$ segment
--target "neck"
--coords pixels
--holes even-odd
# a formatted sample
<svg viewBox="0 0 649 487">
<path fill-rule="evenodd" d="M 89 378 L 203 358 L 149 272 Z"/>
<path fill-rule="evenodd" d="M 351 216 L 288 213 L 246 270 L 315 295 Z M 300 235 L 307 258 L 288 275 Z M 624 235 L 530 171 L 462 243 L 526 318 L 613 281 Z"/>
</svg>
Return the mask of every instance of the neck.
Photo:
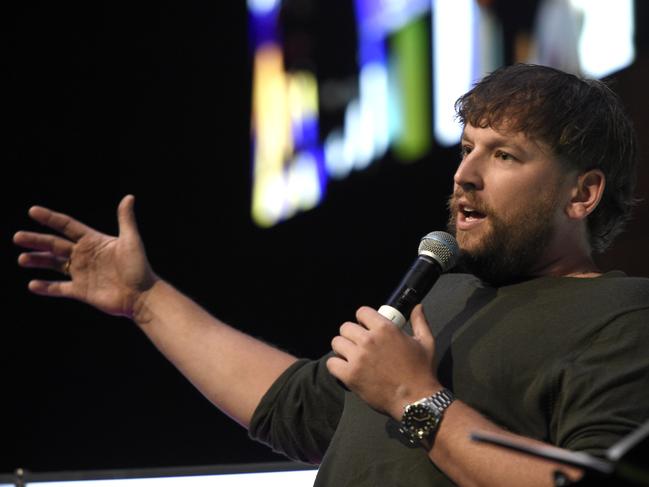
<svg viewBox="0 0 649 487">
<path fill-rule="evenodd" d="M 602 272 L 592 260 L 589 258 L 587 259 L 570 262 L 554 261 L 549 263 L 534 270 L 533 275 L 541 277 L 542 276 L 569 277 L 578 278 L 591 278 L 600 276 Z"/>
<path fill-rule="evenodd" d="M 592 257 L 592 252 L 585 223 L 565 226 L 553 236 L 550 244 L 539 261 L 539 265 L 533 271 L 534 275 L 543 276 L 586 278 L 598 277 L 602 274 Z"/>
<path fill-rule="evenodd" d="M 599 277 L 602 273 L 591 257 L 590 249 L 578 248 L 573 248 L 573 252 L 567 252 L 564 250 L 560 253 L 546 253 L 545 258 L 541 259 L 541 263 L 538 267 L 534 269 L 533 274 L 537 276 L 550 276 L 563 277 L 586 278 Z"/>
</svg>

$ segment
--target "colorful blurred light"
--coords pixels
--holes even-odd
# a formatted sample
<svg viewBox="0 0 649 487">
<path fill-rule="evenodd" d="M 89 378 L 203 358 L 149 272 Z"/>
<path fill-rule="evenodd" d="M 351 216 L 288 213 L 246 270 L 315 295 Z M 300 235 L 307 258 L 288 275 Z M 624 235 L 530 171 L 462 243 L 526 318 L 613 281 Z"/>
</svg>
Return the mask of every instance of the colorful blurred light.
<svg viewBox="0 0 649 487">
<path fill-rule="evenodd" d="M 317 205 L 324 196 L 328 179 L 343 179 L 352 172 L 364 169 L 391 150 L 396 159 L 404 162 L 421 160 L 433 145 L 433 138 L 444 147 L 459 142 L 462 129 L 455 119 L 454 104 L 477 80 L 503 63 L 503 43 L 500 25 L 488 1 L 464 0 L 353 0 L 356 16 L 358 65 L 356 90 L 337 80 L 326 80 L 329 86 L 341 86 L 342 92 L 321 94 L 315 72 L 287 70 L 283 58 L 279 24 L 281 0 L 248 0 L 254 53 L 252 136 L 253 164 L 252 217 L 259 226 L 269 226 Z M 546 0 L 541 2 L 535 35 L 538 58 L 533 61 L 566 69 L 566 64 L 592 77 L 600 77 L 627 66 L 633 59 L 633 0 Z M 337 106 L 342 116 L 341 125 L 321 134 L 319 128 L 319 107 Z"/>
</svg>

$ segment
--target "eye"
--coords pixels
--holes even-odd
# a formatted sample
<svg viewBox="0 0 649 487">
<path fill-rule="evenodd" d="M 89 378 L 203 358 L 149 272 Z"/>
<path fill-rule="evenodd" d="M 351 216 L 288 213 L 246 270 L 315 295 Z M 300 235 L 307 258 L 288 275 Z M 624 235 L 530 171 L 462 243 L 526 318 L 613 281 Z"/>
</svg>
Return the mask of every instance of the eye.
<svg viewBox="0 0 649 487">
<path fill-rule="evenodd" d="M 462 145 L 460 149 L 460 155 L 461 159 L 463 159 L 472 151 L 472 147 L 468 145 Z"/>
<path fill-rule="evenodd" d="M 508 153 L 500 150 L 499 150 L 495 152 L 495 157 L 501 160 L 506 161 L 511 161 L 515 160 L 515 157 Z"/>
</svg>

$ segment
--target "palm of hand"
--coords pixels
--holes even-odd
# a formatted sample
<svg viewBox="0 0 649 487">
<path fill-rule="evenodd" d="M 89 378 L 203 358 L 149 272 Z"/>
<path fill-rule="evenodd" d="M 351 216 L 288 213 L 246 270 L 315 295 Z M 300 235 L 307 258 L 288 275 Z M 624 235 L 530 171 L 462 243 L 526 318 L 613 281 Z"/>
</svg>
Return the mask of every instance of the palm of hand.
<svg viewBox="0 0 649 487">
<path fill-rule="evenodd" d="M 81 238 L 74 246 L 71 256 L 71 297 L 92 305 L 104 312 L 115 315 L 132 316 L 133 306 L 138 294 L 150 287 L 151 273 L 140 242 L 130 242 L 123 236 L 118 238 L 96 232 Z"/>
<path fill-rule="evenodd" d="M 19 255 L 19 264 L 24 267 L 41 268 L 63 272 L 71 277 L 69 281 L 54 281 L 34 280 L 29 283 L 30 290 L 35 293 L 48 296 L 74 298 L 87 303 L 109 314 L 132 316 L 136 300 L 155 283 L 156 278 L 148 263 L 135 221 L 133 210 L 133 196 L 127 196 L 121 201 L 118 212 L 120 231 L 119 238 L 101 233 L 66 215 L 40 207 L 30 209 L 30 216 L 40 223 L 54 230 L 64 236 L 31 232 L 18 232 L 14 238 L 15 243 L 32 251 Z"/>
</svg>

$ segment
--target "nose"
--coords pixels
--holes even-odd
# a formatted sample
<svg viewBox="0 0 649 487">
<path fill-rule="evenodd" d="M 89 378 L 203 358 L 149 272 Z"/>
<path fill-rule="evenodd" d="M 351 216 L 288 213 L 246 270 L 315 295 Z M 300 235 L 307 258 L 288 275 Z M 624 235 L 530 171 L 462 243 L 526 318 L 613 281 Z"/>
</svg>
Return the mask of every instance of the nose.
<svg viewBox="0 0 649 487">
<path fill-rule="evenodd" d="M 480 155 L 475 149 L 469 153 L 464 155 L 454 175 L 454 183 L 465 191 L 474 191 L 482 189 L 484 184 L 482 170 L 482 163 Z"/>
</svg>

